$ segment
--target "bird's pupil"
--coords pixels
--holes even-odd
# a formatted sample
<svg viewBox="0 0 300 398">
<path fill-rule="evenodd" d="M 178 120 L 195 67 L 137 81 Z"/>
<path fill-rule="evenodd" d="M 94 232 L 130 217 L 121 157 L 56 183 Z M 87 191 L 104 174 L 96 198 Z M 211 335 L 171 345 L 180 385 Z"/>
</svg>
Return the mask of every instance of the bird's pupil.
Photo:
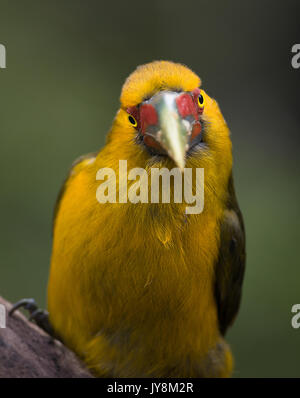
<svg viewBox="0 0 300 398">
<path fill-rule="evenodd" d="M 129 120 L 131 124 L 135 124 L 136 123 L 134 118 L 131 116 L 129 116 Z"/>
<path fill-rule="evenodd" d="M 202 104 L 203 104 L 203 96 L 201 95 L 199 95 L 199 103 Z"/>
</svg>

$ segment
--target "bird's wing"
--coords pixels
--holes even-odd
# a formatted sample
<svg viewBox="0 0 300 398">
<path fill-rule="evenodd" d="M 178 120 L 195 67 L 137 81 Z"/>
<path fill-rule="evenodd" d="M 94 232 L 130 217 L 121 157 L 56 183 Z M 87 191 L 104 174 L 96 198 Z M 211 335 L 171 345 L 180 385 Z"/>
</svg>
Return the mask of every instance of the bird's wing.
<svg viewBox="0 0 300 398">
<path fill-rule="evenodd" d="M 55 220 L 58 212 L 61 200 L 65 192 L 67 184 L 67 182 L 74 173 L 75 173 L 76 169 L 80 164 L 89 162 L 96 158 L 98 152 L 94 152 L 96 153 L 90 153 L 83 155 L 78 158 L 73 162 L 69 171 L 61 187 L 55 203 L 53 215 L 53 230 L 54 228 Z"/>
<path fill-rule="evenodd" d="M 228 189 L 229 193 L 229 197 L 227 205 L 221 225 L 220 247 L 218 260 L 216 268 L 216 277 L 215 292 L 217 304 L 220 332 L 224 335 L 227 329 L 232 323 L 238 311 L 240 303 L 242 286 L 245 268 L 245 233 L 242 215 L 238 205 L 234 189 L 232 174 L 231 176 Z"/>
</svg>

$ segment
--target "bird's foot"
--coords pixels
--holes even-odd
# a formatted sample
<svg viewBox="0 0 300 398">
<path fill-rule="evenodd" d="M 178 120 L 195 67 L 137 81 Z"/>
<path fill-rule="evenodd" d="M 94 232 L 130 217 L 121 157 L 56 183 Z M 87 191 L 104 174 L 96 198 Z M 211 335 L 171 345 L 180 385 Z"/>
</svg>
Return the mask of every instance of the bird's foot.
<svg viewBox="0 0 300 398">
<path fill-rule="evenodd" d="M 12 316 L 15 311 L 20 308 L 24 308 L 26 310 L 30 312 L 29 320 L 34 322 L 49 335 L 54 338 L 57 338 L 54 333 L 54 331 L 49 321 L 49 313 L 45 310 L 39 309 L 34 299 L 30 298 L 28 299 L 23 299 L 14 304 L 10 311 L 9 310 L 9 315 Z"/>
</svg>

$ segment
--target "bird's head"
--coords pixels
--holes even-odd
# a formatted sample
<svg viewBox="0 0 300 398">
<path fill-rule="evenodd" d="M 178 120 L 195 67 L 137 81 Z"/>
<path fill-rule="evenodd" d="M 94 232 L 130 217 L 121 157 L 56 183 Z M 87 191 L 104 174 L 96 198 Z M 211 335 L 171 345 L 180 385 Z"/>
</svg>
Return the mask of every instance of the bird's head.
<svg viewBox="0 0 300 398">
<path fill-rule="evenodd" d="M 201 80 L 197 75 L 184 65 L 167 61 L 157 61 L 138 67 L 126 80 L 121 93 L 121 107 L 115 119 L 109 138 L 120 147 L 138 146 L 146 158 L 165 160 L 170 166 L 170 161 L 182 170 L 185 167 L 205 167 L 214 164 L 214 173 L 228 175 L 231 169 L 232 160 L 231 153 L 231 143 L 227 126 L 215 100 L 209 97 L 201 87 Z"/>
</svg>

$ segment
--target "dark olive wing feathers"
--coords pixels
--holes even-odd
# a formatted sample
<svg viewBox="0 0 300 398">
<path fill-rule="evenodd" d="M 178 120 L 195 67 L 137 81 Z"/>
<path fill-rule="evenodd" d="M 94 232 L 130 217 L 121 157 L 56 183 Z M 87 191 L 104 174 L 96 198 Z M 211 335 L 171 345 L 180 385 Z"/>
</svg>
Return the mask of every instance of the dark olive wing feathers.
<svg viewBox="0 0 300 398">
<path fill-rule="evenodd" d="M 233 182 L 232 175 L 229 180 L 229 184 L 228 188 L 229 196 L 227 205 L 221 225 L 221 231 L 219 255 L 218 261 L 216 267 L 216 279 L 215 292 L 217 304 L 220 332 L 224 335 L 227 329 L 233 322 L 239 308 L 241 297 L 242 286 L 245 268 L 245 233 L 242 215 L 237 202 Z"/>
</svg>

